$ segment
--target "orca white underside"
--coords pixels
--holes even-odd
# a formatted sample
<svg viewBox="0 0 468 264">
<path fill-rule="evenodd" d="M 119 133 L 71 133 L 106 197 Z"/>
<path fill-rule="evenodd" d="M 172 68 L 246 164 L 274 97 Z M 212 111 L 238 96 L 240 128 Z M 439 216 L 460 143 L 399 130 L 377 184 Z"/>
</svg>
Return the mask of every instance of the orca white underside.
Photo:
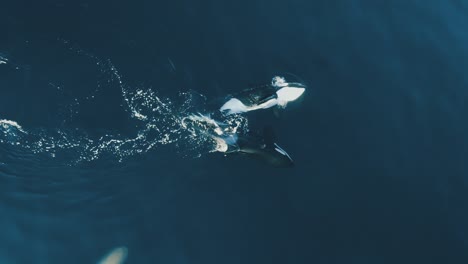
<svg viewBox="0 0 468 264">
<path fill-rule="evenodd" d="M 286 106 L 287 103 L 297 100 L 304 92 L 306 88 L 298 87 L 293 87 L 287 86 L 278 90 L 276 93 L 278 97 L 277 101 L 280 106 Z"/>
<path fill-rule="evenodd" d="M 126 260 L 128 253 L 128 249 L 125 247 L 117 247 L 119 248 L 115 248 L 99 261 L 98 264 L 123 264 Z"/>
<path fill-rule="evenodd" d="M 278 104 L 277 99 L 272 99 L 259 105 L 249 106 L 244 105 L 239 99 L 235 98 L 232 98 L 226 102 L 220 109 L 220 111 L 226 111 L 227 114 L 238 114 L 260 109 L 266 109 L 274 106 Z"/>
<path fill-rule="evenodd" d="M 304 92 L 306 88 L 298 87 L 292 87 L 287 86 L 280 88 L 276 93 L 278 98 L 271 99 L 259 105 L 248 106 L 244 104 L 237 98 L 232 98 L 225 103 L 219 110 L 225 112 L 228 114 L 238 114 L 260 109 L 265 109 L 270 108 L 277 105 L 284 107 L 290 102 L 297 100 Z"/>
</svg>

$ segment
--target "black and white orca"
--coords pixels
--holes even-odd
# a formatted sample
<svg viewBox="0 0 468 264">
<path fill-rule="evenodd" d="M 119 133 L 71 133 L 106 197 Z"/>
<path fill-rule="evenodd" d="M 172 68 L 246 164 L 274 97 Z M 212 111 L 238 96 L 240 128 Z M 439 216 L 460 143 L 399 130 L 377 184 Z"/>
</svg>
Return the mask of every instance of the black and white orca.
<svg viewBox="0 0 468 264">
<path fill-rule="evenodd" d="M 272 83 L 270 84 L 255 88 L 248 89 L 241 92 L 232 97 L 220 107 L 220 111 L 226 114 L 238 114 L 260 109 L 266 109 L 275 106 L 285 107 L 288 103 L 296 100 L 304 93 L 306 86 L 300 83 L 287 83 L 283 77 L 276 76 L 272 79 Z"/>
<path fill-rule="evenodd" d="M 214 137 L 217 144 L 217 150 L 227 154 L 240 153 L 259 160 L 275 167 L 281 167 L 288 168 L 294 166 L 294 162 L 287 152 L 282 149 L 275 141 L 273 131 L 269 128 L 265 128 L 263 136 L 255 135 L 230 135 L 223 137 Z"/>
</svg>

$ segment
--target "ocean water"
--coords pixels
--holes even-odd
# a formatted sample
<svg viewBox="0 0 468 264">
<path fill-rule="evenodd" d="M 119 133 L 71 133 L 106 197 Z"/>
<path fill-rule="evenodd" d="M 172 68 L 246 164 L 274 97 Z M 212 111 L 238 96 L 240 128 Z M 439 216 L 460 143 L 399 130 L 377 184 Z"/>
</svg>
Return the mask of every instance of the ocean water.
<svg viewBox="0 0 468 264">
<path fill-rule="evenodd" d="M 63 1 L 50 0 L 2 2 L 0 13 L 0 177 L 0 263 L 97 263 L 114 248 L 127 257 L 124 263 L 468 263 L 468 126 L 466 121 L 468 92 L 468 4 L 463 1 L 362 1 L 185 1 Z M 267 110 L 244 116 L 235 116 L 233 121 L 254 131 L 266 125 L 274 127 L 278 142 L 296 162 L 293 169 L 277 169 L 242 156 L 226 156 L 214 152 L 209 139 L 183 126 L 182 119 L 191 113 L 208 111 L 228 95 L 271 80 L 276 74 L 308 85 L 302 99 L 277 112 Z"/>
</svg>

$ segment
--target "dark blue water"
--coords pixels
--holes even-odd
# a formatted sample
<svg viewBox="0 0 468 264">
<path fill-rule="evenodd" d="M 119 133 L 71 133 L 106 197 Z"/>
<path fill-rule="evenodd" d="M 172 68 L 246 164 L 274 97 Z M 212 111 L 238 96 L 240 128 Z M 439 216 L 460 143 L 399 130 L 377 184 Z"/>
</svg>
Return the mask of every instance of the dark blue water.
<svg viewBox="0 0 468 264">
<path fill-rule="evenodd" d="M 0 263 L 95 263 L 113 248 L 126 246 L 130 263 L 468 263 L 468 126 L 466 121 L 468 92 L 468 4 L 463 1 L 250 1 L 240 2 L 212 1 L 196 2 L 183 0 L 167 2 L 143 1 L 75 1 L 71 3 L 50 0 L 3 3 L 0 13 L 0 115 Z M 203 139 L 193 138 L 177 125 L 177 117 L 255 84 L 268 82 L 277 74 L 306 83 L 308 88 L 301 101 L 290 105 L 276 117 L 271 111 L 247 116 L 252 127 L 268 124 L 274 127 L 280 145 L 296 160 L 294 169 L 277 169 L 243 157 L 230 157 L 206 152 Z"/>
</svg>

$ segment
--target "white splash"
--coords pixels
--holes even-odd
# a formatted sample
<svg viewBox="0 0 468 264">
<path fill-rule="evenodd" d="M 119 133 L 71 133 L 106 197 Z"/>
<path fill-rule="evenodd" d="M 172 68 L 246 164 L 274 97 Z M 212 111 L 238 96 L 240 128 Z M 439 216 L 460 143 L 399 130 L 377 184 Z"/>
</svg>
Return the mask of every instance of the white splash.
<svg viewBox="0 0 468 264">
<path fill-rule="evenodd" d="M 216 145 L 213 151 L 214 152 L 220 152 L 224 153 L 228 151 L 228 145 L 224 139 L 217 137 L 213 137 L 214 142 L 215 140 Z"/>
<path fill-rule="evenodd" d="M 69 165 L 79 162 L 96 160 L 102 157 L 110 157 L 122 161 L 130 157 L 143 154 L 164 146 L 171 146 L 178 152 L 186 156 L 196 157 L 221 148 L 211 134 L 191 125 L 187 126 L 184 122 L 189 115 L 193 117 L 194 109 L 203 109 L 206 97 L 192 91 L 180 93 L 177 98 L 161 98 L 153 89 L 142 87 L 134 88 L 127 85 L 115 66 L 108 60 L 103 61 L 87 53 L 76 47 L 70 47 L 70 50 L 80 56 L 85 56 L 91 60 L 90 66 L 97 67 L 97 72 L 103 80 L 98 82 L 95 91 L 87 97 L 93 98 L 98 92 L 105 92 L 102 87 L 120 88 L 125 108 L 129 115 L 135 122 L 136 131 L 130 136 L 120 136 L 117 131 L 110 131 L 99 137 L 89 137 L 85 131 L 77 129 L 44 129 L 38 128 L 25 130 L 16 122 L 9 120 L 0 120 L 0 143 L 6 143 L 10 145 L 19 145 L 35 154 L 45 154 L 53 158 L 67 157 Z M 230 116 L 218 123 L 210 120 L 210 116 L 197 115 L 199 119 L 204 121 L 205 125 L 215 126 L 214 131 L 216 136 L 241 131 L 247 131 L 247 119 L 237 115 Z M 80 105 L 80 99 L 74 98 L 72 107 L 72 115 L 79 112 L 76 105 Z M 65 46 L 69 43 L 64 41 Z M 2 57 L 3 61 L 7 61 Z"/>
<path fill-rule="evenodd" d="M 285 79 L 284 77 L 276 76 L 272 78 L 272 85 L 276 87 L 283 87 L 288 85 L 288 84 Z"/>
<path fill-rule="evenodd" d="M 1 119 L 0 122 L 0 126 L 4 129 L 11 129 L 12 127 L 21 132 L 27 134 L 27 133 L 17 122 L 9 120 L 3 119 Z"/>
<path fill-rule="evenodd" d="M 7 64 L 9 60 L 7 60 L 9 59 L 0 55 L 0 64 Z"/>
</svg>

